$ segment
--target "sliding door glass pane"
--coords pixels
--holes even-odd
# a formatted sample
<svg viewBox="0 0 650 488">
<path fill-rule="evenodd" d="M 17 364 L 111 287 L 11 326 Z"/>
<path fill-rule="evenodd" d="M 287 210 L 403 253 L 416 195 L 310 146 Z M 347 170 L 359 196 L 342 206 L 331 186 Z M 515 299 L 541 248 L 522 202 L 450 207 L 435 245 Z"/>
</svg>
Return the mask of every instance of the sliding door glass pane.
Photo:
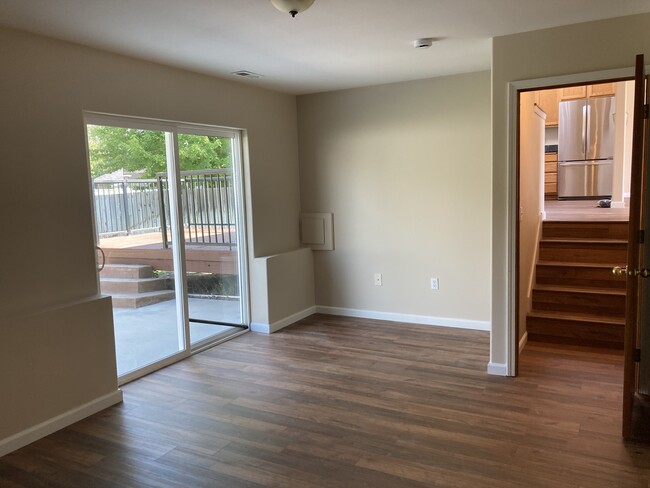
<svg viewBox="0 0 650 488">
<path fill-rule="evenodd" d="M 237 215 L 238 206 L 233 169 L 233 138 L 213 135 L 179 134 L 179 157 L 181 173 L 181 202 L 185 248 L 190 329 L 190 338 L 193 345 L 224 337 L 238 330 L 242 322 L 240 287 L 239 282 Z"/>
<path fill-rule="evenodd" d="M 166 189 L 168 174 L 165 140 L 165 132 L 95 125 L 87 127 L 96 227 L 98 243 L 105 255 L 106 265 L 99 275 L 101 292 L 112 296 L 118 372 L 122 376 L 154 363 L 185 349 L 184 332 L 177 303 L 182 298 L 177 296 L 171 247 L 165 233 L 169 226 L 169 220 L 163 217 L 168 211 L 169 201 Z"/>
</svg>

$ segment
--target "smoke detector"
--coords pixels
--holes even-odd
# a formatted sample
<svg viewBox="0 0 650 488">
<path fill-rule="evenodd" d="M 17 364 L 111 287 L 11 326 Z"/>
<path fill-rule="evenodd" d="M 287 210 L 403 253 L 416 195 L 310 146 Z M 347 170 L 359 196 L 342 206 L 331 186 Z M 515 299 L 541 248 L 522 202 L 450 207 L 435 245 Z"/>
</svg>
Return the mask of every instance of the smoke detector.
<svg viewBox="0 0 650 488">
<path fill-rule="evenodd" d="M 413 41 L 413 44 L 416 49 L 425 49 L 431 47 L 433 43 L 436 40 L 433 38 L 420 38 Z"/>
</svg>

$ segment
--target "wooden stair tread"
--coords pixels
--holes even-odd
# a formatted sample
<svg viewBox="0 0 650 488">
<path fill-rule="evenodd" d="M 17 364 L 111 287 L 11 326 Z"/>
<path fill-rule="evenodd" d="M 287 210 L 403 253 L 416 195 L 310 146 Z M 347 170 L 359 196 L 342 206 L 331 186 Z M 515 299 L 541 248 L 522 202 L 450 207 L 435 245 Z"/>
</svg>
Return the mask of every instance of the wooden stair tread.
<svg viewBox="0 0 650 488">
<path fill-rule="evenodd" d="M 587 220 L 589 221 L 583 220 L 558 220 L 546 219 L 543 223 L 560 224 L 566 224 L 583 225 L 600 224 L 604 225 L 622 223 L 628 223 L 628 220 Z"/>
<path fill-rule="evenodd" d="M 535 284 L 533 290 L 558 292 L 563 293 L 586 293 L 604 295 L 612 295 L 625 296 L 625 290 L 613 289 L 607 289 L 576 286 L 562 286 L 542 284 Z"/>
<path fill-rule="evenodd" d="M 624 326 L 625 324 L 625 319 L 621 317 L 611 316 L 605 316 L 601 314 L 592 315 L 592 314 L 569 312 L 545 311 L 533 310 L 527 314 L 527 317 L 534 318 L 558 320 L 563 320 L 581 322 L 585 322 L 600 323 L 609 325 Z"/>
<path fill-rule="evenodd" d="M 594 238 L 572 238 L 568 237 L 556 238 L 557 237 L 546 238 L 542 237 L 540 240 L 540 244 L 577 244 L 575 243 L 584 244 L 600 245 L 603 244 L 612 244 L 627 245 L 628 241 L 625 239 Z"/>
<path fill-rule="evenodd" d="M 610 270 L 616 266 L 626 265 L 623 263 L 615 263 L 607 264 L 599 263 L 579 262 L 575 262 L 547 261 L 538 261 L 537 265 L 541 266 L 554 267 L 571 267 L 586 268 L 590 267 L 597 268 L 609 269 Z"/>
</svg>

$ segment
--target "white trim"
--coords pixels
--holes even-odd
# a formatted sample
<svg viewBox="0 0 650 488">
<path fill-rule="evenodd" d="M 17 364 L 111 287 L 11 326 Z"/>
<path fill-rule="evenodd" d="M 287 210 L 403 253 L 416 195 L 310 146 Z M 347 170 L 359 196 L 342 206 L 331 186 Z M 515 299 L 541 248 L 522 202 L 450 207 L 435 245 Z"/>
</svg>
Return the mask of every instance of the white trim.
<svg viewBox="0 0 650 488">
<path fill-rule="evenodd" d="M 326 306 L 316 306 L 315 308 L 317 313 L 381 320 L 447 327 L 487 331 L 491 330 L 490 322 L 465 319 L 438 317 L 409 314 L 385 312 Z"/>
<path fill-rule="evenodd" d="M 0 440 L 0 457 L 16 450 L 70 425 L 122 401 L 123 397 L 121 389 L 98 398 L 50 419 L 15 434 L 7 438 Z"/>
<path fill-rule="evenodd" d="M 246 163 L 245 138 L 245 132 L 242 129 L 235 134 L 232 147 L 234 181 L 233 186 L 235 194 L 236 217 L 238 249 L 237 250 L 237 258 L 239 278 L 240 306 L 240 319 L 243 324 L 249 326 L 251 313 L 250 292 L 249 255 L 248 246 L 248 227 L 247 222 L 253 219 L 249 219 L 247 213 L 246 172 L 245 167 Z"/>
<path fill-rule="evenodd" d="M 508 374 L 508 366 L 504 363 L 497 363 L 489 362 L 487 368 L 487 372 L 489 375 L 502 376 L 512 376 Z"/>
<path fill-rule="evenodd" d="M 535 283 L 536 273 L 536 268 L 539 258 L 539 247 L 540 237 L 542 232 L 543 222 L 545 217 L 541 211 L 538 218 L 538 223 L 536 231 L 535 242 L 536 243 L 534 255 L 531 263 L 531 267 L 529 277 L 529 281 L 527 291 L 527 297 L 530 298 L 531 297 L 533 288 Z"/>
<path fill-rule="evenodd" d="M 246 329 L 242 329 L 233 332 L 217 340 L 215 340 L 212 338 L 208 338 L 203 341 L 193 344 L 191 352 L 192 355 L 200 353 L 215 346 L 219 345 L 242 335 L 249 332 L 251 330 L 247 327 Z"/>
<path fill-rule="evenodd" d="M 184 349 L 171 355 L 144 366 L 138 368 L 133 371 L 125 373 L 125 374 L 118 376 L 118 385 L 121 386 L 138 379 L 158 370 L 175 363 L 187 358 L 192 354 Z"/>
<path fill-rule="evenodd" d="M 519 353 L 521 354 L 524 348 L 527 343 L 528 339 L 528 334 L 526 330 L 521 338 L 519 342 Z"/>
<path fill-rule="evenodd" d="M 251 323 L 251 329 L 253 332 L 269 334 L 273 333 L 309 316 L 317 312 L 317 307 L 313 306 L 284 318 L 271 324 L 263 323 L 257 323 L 255 322 Z"/>
<path fill-rule="evenodd" d="M 197 131 L 196 134 L 202 135 L 204 130 L 220 137 L 233 137 L 233 133 L 239 132 L 239 128 L 220 126 L 216 126 L 212 124 L 205 124 L 154 118 L 143 117 L 121 114 L 116 114 L 83 110 L 82 112 L 84 123 L 92 125 L 103 125 L 126 128 L 134 128 L 144 130 L 152 130 L 170 132 L 175 130 L 188 131 Z"/>
<path fill-rule="evenodd" d="M 590 84 L 597 83 L 602 80 L 607 80 L 627 78 L 634 78 L 634 67 L 623 68 L 572 74 L 525 80 L 521 80 L 510 82 L 518 90 L 526 90 L 543 89 L 547 87 L 575 84 Z"/>
</svg>

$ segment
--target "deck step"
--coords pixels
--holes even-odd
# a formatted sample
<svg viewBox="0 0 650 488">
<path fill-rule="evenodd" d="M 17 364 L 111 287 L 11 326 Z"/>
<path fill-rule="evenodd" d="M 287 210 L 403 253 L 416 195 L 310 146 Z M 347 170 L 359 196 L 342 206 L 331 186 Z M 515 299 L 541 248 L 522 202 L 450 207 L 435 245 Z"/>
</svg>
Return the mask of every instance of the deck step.
<svg viewBox="0 0 650 488">
<path fill-rule="evenodd" d="M 164 301 L 175 299 L 175 292 L 172 290 L 161 290 L 142 293 L 118 294 L 112 294 L 112 299 L 113 307 L 120 308 L 138 308 Z"/>
<path fill-rule="evenodd" d="M 149 265 L 135 264 L 106 264 L 100 274 L 100 278 L 127 278 L 131 279 L 146 278 L 151 278 L 153 275 L 153 267 Z"/>
<path fill-rule="evenodd" d="M 607 289 L 617 289 L 624 290 L 626 286 L 626 282 L 625 277 L 615 276 L 612 272 L 613 267 L 623 263 L 609 264 L 581 263 L 577 262 L 549 262 L 539 261 L 536 267 L 536 283 L 543 285 L 589 287 Z"/>
<path fill-rule="evenodd" d="M 528 340 L 533 341 L 562 344 L 580 345 L 594 347 L 604 347 L 616 349 L 623 349 L 623 343 L 625 324 L 624 318 L 600 315 L 594 315 L 562 312 L 534 311 L 527 315 L 527 324 Z"/>
<path fill-rule="evenodd" d="M 166 288 L 166 280 L 162 278 L 110 278 L 100 277 L 101 290 L 103 294 L 123 294 L 142 293 L 163 290 Z"/>
<path fill-rule="evenodd" d="M 609 316 L 625 316 L 625 290 L 613 290 L 588 287 L 579 287 L 544 285 L 534 285 L 533 292 L 533 311 L 553 311 L 575 313 L 582 313 L 603 314 Z"/>
</svg>

